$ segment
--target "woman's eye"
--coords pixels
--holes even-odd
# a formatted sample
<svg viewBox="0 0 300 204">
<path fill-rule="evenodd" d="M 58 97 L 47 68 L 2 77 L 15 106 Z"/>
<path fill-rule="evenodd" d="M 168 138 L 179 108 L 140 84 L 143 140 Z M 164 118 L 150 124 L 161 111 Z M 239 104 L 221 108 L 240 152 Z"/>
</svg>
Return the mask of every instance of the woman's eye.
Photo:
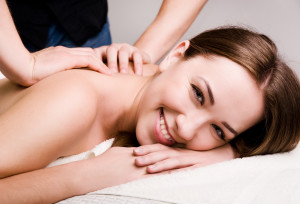
<svg viewBox="0 0 300 204">
<path fill-rule="evenodd" d="M 214 128 L 216 133 L 218 136 L 219 138 L 220 136 L 220 140 L 221 138 L 224 142 L 225 140 L 225 135 L 221 128 L 218 126 L 214 124 L 212 124 L 213 128 Z"/>
<path fill-rule="evenodd" d="M 199 101 L 202 106 L 204 103 L 204 97 L 202 92 L 197 86 L 193 85 L 192 86 L 194 95 L 197 101 Z"/>
</svg>

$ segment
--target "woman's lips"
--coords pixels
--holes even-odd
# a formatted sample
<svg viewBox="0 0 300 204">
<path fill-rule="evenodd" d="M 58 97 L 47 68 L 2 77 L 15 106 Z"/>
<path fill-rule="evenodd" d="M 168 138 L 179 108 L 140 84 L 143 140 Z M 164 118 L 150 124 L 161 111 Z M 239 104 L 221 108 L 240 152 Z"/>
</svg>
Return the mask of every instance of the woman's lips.
<svg viewBox="0 0 300 204">
<path fill-rule="evenodd" d="M 171 135 L 168 130 L 168 127 L 167 122 L 164 115 L 163 108 L 161 108 L 159 112 L 159 113 L 156 124 L 154 128 L 154 130 L 155 136 L 158 142 L 165 145 L 169 146 L 175 144 L 176 142 Z"/>
</svg>

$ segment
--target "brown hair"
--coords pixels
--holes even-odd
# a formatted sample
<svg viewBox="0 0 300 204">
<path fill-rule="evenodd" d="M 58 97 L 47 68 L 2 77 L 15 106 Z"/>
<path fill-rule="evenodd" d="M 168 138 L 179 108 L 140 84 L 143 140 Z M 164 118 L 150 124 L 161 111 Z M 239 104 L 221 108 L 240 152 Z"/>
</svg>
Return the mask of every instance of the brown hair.
<svg viewBox="0 0 300 204">
<path fill-rule="evenodd" d="M 262 88 L 264 92 L 265 107 L 263 120 L 251 128 L 241 134 L 231 141 L 231 144 L 242 157 L 263 154 L 275 153 L 289 151 L 295 148 L 300 138 L 300 87 L 298 78 L 293 72 L 283 61 L 278 54 L 276 46 L 268 37 L 245 28 L 229 26 L 206 31 L 191 39 L 189 48 L 185 52 L 184 57 L 186 60 L 195 56 L 210 56 L 214 55 L 226 57 L 244 67 L 252 76 Z"/>
</svg>

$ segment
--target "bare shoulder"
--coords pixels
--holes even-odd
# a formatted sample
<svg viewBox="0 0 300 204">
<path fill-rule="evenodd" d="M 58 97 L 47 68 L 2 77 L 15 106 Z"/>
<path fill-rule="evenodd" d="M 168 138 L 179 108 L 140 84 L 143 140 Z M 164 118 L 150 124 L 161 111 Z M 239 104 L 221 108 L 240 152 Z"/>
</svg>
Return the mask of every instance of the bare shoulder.
<svg viewBox="0 0 300 204">
<path fill-rule="evenodd" d="M 0 177 L 3 177 L 45 167 L 48 164 L 59 157 L 84 150 L 90 130 L 94 123 L 97 114 L 98 102 L 95 86 L 90 80 L 90 72 L 86 72 L 82 71 L 68 71 L 53 75 L 26 89 L 22 88 L 16 91 L 13 87 L 8 91 L 5 98 L 10 98 L 6 108 L 0 115 L 0 127 L 1 131 L 0 138 L 0 154 L 4 156 L 0 160 L 1 165 L 0 172 Z M 10 83 L 8 85 L 14 87 Z M 17 99 L 13 98 L 17 95 Z"/>
<path fill-rule="evenodd" d="M 105 75 L 96 72 L 84 69 L 73 69 L 71 70 L 63 71 L 50 76 L 44 79 L 33 86 L 31 87 L 39 86 L 37 87 L 42 86 L 45 88 L 44 86 L 57 87 L 68 87 L 76 86 L 76 88 L 80 87 L 87 88 L 93 88 L 93 84 L 91 83 L 94 79 L 98 79 L 100 82 L 102 78 L 103 80 L 108 77 Z"/>
<path fill-rule="evenodd" d="M 7 79 L 0 79 L 0 114 L 18 101 L 29 94 L 46 95 L 50 98 L 54 98 L 56 94 L 75 94 L 79 96 L 81 94 L 86 94 L 85 97 L 90 97 L 94 96 L 91 94 L 95 89 L 97 85 L 95 83 L 91 83 L 96 80 L 98 84 L 102 83 L 106 80 L 101 80 L 101 78 L 105 78 L 103 75 L 92 71 L 85 70 L 79 69 L 81 70 L 70 70 L 57 73 L 48 77 L 44 79 L 32 86 L 27 88 L 16 84 L 12 82 Z"/>
</svg>

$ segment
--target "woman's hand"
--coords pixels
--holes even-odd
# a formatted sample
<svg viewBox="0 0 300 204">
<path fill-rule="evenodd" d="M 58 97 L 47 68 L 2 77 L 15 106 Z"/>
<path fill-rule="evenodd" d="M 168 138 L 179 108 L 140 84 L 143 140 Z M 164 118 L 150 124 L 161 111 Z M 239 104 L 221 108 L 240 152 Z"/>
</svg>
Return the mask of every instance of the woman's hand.
<svg viewBox="0 0 300 204">
<path fill-rule="evenodd" d="M 143 71 L 142 68 L 143 64 L 150 63 L 151 61 L 150 56 L 146 53 L 142 51 L 135 47 L 125 43 L 121 43 L 119 44 L 112 44 L 108 46 L 103 46 L 94 49 L 97 54 L 97 55 L 102 61 L 106 61 L 108 66 L 113 72 L 128 73 L 129 71 L 129 61 L 133 62 L 134 66 L 134 73 L 138 75 L 142 75 Z"/>
<path fill-rule="evenodd" d="M 96 54 L 92 48 L 69 48 L 61 46 L 55 47 L 50 47 L 31 54 L 33 56 L 32 75 L 32 84 L 48 76 L 57 72 L 74 68 L 87 67 L 93 70 L 106 74 L 110 74 L 112 73 L 110 69 L 96 56 Z"/>
<path fill-rule="evenodd" d="M 122 147 L 112 147 L 102 154 L 90 160 L 91 165 L 93 166 L 93 170 L 87 174 L 92 175 L 88 177 L 93 179 L 87 183 L 87 188 L 91 188 L 93 185 L 97 185 L 92 189 L 88 189 L 91 190 L 100 189 L 108 187 L 125 183 L 131 181 L 144 178 L 151 176 L 146 172 L 146 167 L 142 166 L 135 166 L 135 157 L 133 153 L 134 148 Z"/>
<path fill-rule="evenodd" d="M 140 167 L 147 167 L 147 173 L 155 173 L 172 170 L 186 168 L 194 168 L 204 166 L 211 164 L 228 160 L 236 158 L 235 154 L 233 150 L 229 144 L 207 151 L 195 151 L 186 149 L 169 147 L 161 144 L 155 144 L 151 145 L 146 145 L 138 147 L 134 149 L 134 155 L 138 157 L 135 160 L 135 164 Z"/>
</svg>

